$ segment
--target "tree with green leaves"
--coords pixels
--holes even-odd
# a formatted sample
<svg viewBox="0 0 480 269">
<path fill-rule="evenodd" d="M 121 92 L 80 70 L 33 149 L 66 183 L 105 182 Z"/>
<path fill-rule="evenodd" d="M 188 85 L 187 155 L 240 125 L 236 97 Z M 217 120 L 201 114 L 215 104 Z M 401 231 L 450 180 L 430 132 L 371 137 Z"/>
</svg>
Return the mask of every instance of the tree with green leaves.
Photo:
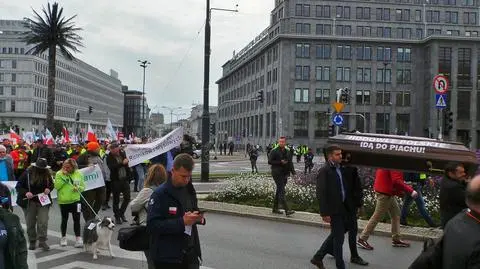
<svg viewBox="0 0 480 269">
<path fill-rule="evenodd" d="M 29 30 L 23 34 L 22 40 L 28 45 L 34 46 L 26 52 L 29 54 L 38 55 L 48 51 L 48 81 L 47 104 L 46 127 L 53 131 L 54 125 L 55 101 L 56 60 L 57 58 L 57 48 L 66 59 L 70 60 L 74 59 L 72 52 L 80 52 L 78 47 L 83 47 L 82 39 L 77 33 L 83 29 L 76 27 L 73 21 L 76 15 L 66 19 L 63 15 L 63 8 L 59 8 L 58 3 L 54 2 L 52 5 L 48 4 L 47 9 L 44 7 L 42 8 L 43 16 L 33 9 L 34 16 L 32 19 L 28 18 L 24 18 L 24 24 Z"/>
</svg>

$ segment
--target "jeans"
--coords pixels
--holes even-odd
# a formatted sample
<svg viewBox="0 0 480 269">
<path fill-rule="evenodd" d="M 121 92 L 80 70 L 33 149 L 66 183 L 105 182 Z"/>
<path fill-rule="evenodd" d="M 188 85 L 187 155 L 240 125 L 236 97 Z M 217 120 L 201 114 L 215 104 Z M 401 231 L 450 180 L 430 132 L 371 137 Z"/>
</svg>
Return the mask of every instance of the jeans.
<svg viewBox="0 0 480 269">
<path fill-rule="evenodd" d="M 135 188 L 136 190 L 140 190 L 143 189 L 144 182 L 145 178 L 145 168 L 143 164 L 139 164 L 135 166 L 135 171 L 137 174 L 137 181 L 134 183 L 136 184 Z"/>
<path fill-rule="evenodd" d="M 405 195 L 404 200 L 403 206 L 401 212 L 401 216 L 400 221 L 403 225 L 407 223 L 407 219 L 409 208 L 414 200 L 420 213 L 429 226 L 434 227 L 436 226 L 434 222 L 427 211 L 425 206 L 425 202 L 422 195 L 422 188 L 424 188 L 420 185 L 418 185 L 414 187 L 415 191 L 417 191 L 418 195 L 417 199 L 412 198 L 409 194 Z"/>
<path fill-rule="evenodd" d="M 279 174 L 275 175 L 274 173 L 273 176 L 276 186 L 276 192 L 274 200 L 273 210 L 278 210 L 279 206 L 279 204 L 283 205 L 283 209 L 288 212 L 288 207 L 285 196 L 285 187 L 287 183 L 287 175 Z"/>
<path fill-rule="evenodd" d="M 30 242 L 34 242 L 38 240 L 41 242 L 45 242 L 47 239 L 47 235 L 49 215 L 49 211 L 50 205 L 43 206 L 39 203 L 31 201 L 29 201 L 27 206 L 24 210 L 26 217 L 27 234 Z"/>
</svg>

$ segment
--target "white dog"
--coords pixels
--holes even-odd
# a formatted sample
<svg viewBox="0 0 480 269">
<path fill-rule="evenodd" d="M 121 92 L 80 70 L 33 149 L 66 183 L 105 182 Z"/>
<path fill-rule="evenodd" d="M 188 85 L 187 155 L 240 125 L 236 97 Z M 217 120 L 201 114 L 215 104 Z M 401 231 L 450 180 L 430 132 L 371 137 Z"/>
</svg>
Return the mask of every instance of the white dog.
<svg viewBox="0 0 480 269">
<path fill-rule="evenodd" d="M 91 251 L 93 254 L 93 260 L 99 259 L 97 255 L 100 249 L 104 250 L 108 250 L 111 257 L 113 258 L 114 256 L 112 252 L 111 243 L 110 243 L 113 232 L 115 225 L 110 217 L 104 217 L 102 221 L 94 220 L 89 221 L 85 224 L 83 236 L 84 248 L 85 251 Z"/>
</svg>

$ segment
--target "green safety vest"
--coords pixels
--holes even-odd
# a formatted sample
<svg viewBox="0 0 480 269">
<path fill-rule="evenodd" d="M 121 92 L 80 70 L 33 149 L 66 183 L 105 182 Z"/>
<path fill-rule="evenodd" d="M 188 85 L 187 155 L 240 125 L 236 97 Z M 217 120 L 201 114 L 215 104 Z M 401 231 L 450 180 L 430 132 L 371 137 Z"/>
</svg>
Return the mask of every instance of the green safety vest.
<svg viewBox="0 0 480 269">
<path fill-rule="evenodd" d="M 83 147 L 80 153 L 81 154 L 83 154 L 87 152 L 88 151 L 84 148 Z"/>
<path fill-rule="evenodd" d="M 66 152 L 69 157 L 73 152 L 73 151 L 74 150 L 70 149 Z"/>
<path fill-rule="evenodd" d="M 419 175 L 421 176 L 419 177 L 422 181 L 423 180 L 427 179 L 427 175 L 423 173 Z"/>
<path fill-rule="evenodd" d="M 100 150 L 99 154 L 102 159 L 105 155 L 105 150 L 104 149 L 100 149 Z"/>
</svg>

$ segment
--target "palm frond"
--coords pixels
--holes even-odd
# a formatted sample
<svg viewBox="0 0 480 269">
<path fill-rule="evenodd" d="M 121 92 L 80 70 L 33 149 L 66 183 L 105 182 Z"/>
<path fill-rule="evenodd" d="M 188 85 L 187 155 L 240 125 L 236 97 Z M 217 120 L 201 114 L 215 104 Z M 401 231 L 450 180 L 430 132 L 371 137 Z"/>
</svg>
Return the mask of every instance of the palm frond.
<svg viewBox="0 0 480 269">
<path fill-rule="evenodd" d="M 63 8 L 59 8 L 58 3 L 50 4 L 42 8 L 42 16 L 37 11 L 33 10 L 33 18 L 24 18 L 24 24 L 28 30 L 27 32 L 23 33 L 21 40 L 28 45 L 34 45 L 31 49 L 27 50 L 26 54 L 37 54 L 45 52 L 53 45 L 68 59 L 73 59 L 73 53 L 77 53 L 80 52 L 79 47 L 83 47 L 82 38 L 77 33 L 84 29 L 77 27 L 73 21 L 77 16 L 75 15 L 69 18 L 65 18 L 63 15 Z"/>
</svg>

